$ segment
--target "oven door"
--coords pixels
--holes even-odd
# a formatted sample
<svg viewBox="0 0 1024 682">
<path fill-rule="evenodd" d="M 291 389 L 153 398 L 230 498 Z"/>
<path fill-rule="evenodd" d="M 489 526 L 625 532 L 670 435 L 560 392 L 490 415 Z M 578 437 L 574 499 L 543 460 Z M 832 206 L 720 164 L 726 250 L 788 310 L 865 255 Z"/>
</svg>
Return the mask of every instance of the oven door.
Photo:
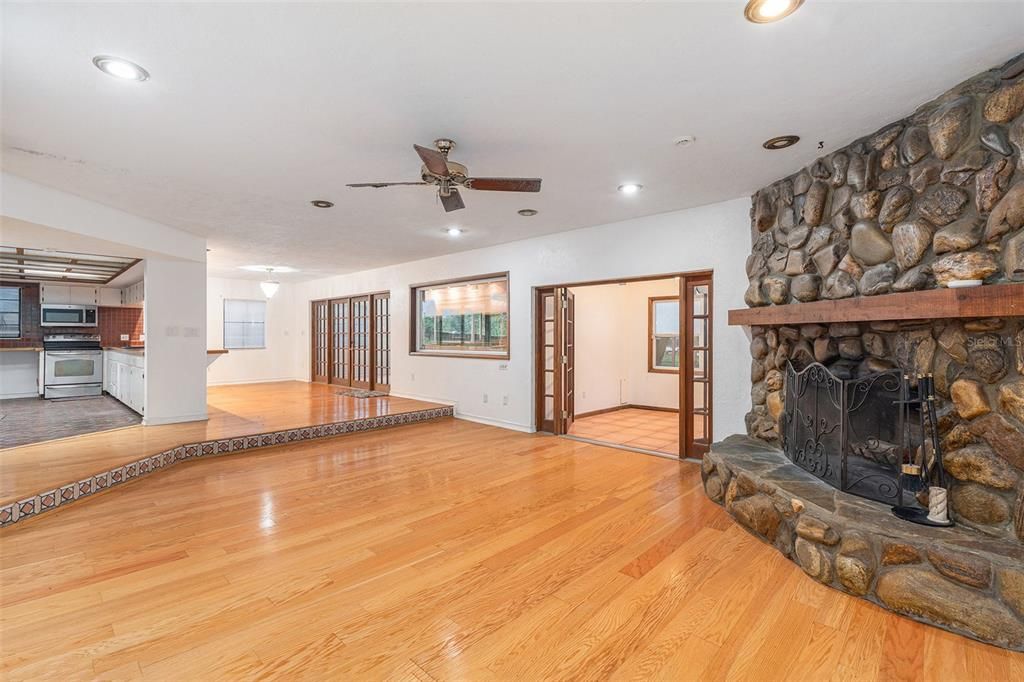
<svg viewBox="0 0 1024 682">
<path fill-rule="evenodd" d="M 102 351 L 94 350 L 57 350 L 45 352 L 44 386 L 57 386 L 81 384 L 102 384 L 103 366 Z"/>
<path fill-rule="evenodd" d="M 52 304 L 45 304 L 40 307 L 40 325 L 46 327 L 97 327 L 97 307 L 91 306 Z"/>
</svg>

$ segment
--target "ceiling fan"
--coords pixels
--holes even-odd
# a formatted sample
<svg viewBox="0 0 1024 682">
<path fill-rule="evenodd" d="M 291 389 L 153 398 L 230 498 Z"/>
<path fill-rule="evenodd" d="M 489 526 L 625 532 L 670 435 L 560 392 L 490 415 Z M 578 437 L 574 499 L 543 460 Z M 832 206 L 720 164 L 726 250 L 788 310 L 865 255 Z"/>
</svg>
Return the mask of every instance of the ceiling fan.
<svg viewBox="0 0 1024 682">
<path fill-rule="evenodd" d="M 437 195 L 446 212 L 462 209 L 465 205 L 459 192 L 459 186 L 469 189 L 491 191 L 522 192 L 540 192 L 542 179 L 535 178 L 470 177 L 466 166 L 448 159 L 448 153 L 456 146 L 452 140 L 442 138 L 434 141 L 436 150 L 414 144 L 413 147 L 423 162 L 421 169 L 421 182 L 376 182 L 348 184 L 348 187 L 360 188 L 364 187 L 377 188 L 408 185 L 434 185 L 438 187 Z"/>
</svg>

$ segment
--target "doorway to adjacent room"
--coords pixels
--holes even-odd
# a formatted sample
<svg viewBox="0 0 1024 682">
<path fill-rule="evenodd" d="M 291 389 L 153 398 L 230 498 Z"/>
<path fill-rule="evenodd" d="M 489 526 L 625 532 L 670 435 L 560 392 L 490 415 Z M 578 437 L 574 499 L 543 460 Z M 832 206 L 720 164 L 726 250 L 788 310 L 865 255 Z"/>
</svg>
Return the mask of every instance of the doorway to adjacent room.
<svg viewBox="0 0 1024 682">
<path fill-rule="evenodd" d="M 702 457 L 711 443 L 712 341 L 712 272 L 696 272 L 608 281 L 574 283 L 536 288 L 535 310 L 536 422 L 539 431 L 635 450 L 676 457 Z"/>
</svg>

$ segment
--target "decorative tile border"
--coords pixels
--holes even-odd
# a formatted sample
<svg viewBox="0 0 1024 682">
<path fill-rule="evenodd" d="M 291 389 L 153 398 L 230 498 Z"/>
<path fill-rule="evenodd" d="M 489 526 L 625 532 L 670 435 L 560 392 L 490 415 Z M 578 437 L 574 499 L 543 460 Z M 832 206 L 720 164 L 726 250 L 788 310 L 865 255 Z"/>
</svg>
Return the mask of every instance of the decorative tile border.
<svg viewBox="0 0 1024 682">
<path fill-rule="evenodd" d="M 110 488 L 188 460 L 330 437 L 347 433 L 379 429 L 400 425 L 416 423 L 455 415 L 452 405 L 399 414 L 373 417 L 272 432 L 238 436 L 228 439 L 221 439 L 181 445 L 99 473 L 75 482 L 71 482 L 13 503 L 0 506 L 0 528 L 5 527 Z"/>
</svg>

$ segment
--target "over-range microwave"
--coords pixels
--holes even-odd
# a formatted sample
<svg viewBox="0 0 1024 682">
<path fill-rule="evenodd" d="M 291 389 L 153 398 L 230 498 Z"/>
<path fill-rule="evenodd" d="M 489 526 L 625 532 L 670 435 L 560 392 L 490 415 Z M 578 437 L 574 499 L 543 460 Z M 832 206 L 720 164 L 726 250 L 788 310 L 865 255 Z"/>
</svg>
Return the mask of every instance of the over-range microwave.
<svg viewBox="0 0 1024 682">
<path fill-rule="evenodd" d="M 97 307 L 88 305 L 56 304 L 41 304 L 40 325 L 46 327 L 97 327 Z"/>
</svg>

